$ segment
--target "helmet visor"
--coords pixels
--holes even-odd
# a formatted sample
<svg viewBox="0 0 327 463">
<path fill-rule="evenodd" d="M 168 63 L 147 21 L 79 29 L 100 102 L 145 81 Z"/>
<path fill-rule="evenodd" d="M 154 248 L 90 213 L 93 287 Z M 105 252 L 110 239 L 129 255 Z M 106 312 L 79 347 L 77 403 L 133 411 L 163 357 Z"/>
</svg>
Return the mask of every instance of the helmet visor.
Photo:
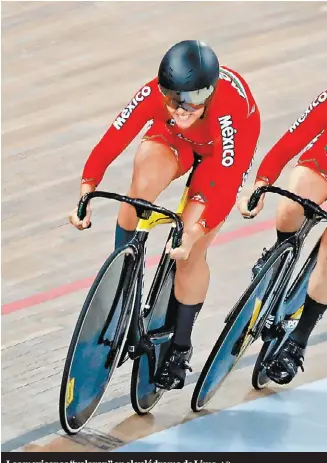
<svg viewBox="0 0 327 463">
<path fill-rule="evenodd" d="M 204 107 L 207 100 L 212 94 L 215 88 L 212 86 L 198 90 L 192 91 L 182 91 L 170 90 L 163 87 L 159 84 L 159 88 L 162 94 L 164 95 L 166 104 L 174 109 L 181 107 L 186 111 L 193 112 Z"/>
</svg>

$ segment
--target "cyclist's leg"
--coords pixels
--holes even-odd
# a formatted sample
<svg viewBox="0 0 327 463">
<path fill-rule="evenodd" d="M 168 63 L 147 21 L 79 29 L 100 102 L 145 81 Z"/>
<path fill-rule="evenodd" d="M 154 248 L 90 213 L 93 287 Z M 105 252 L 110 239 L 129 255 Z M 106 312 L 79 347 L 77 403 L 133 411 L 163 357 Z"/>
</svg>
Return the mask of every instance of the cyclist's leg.
<svg viewBox="0 0 327 463">
<path fill-rule="evenodd" d="M 304 353 L 310 336 L 317 323 L 327 308 L 327 289 L 326 285 L 327 277 L 327 228 L 323 234 L 317 260 L 316 266 L 309 280 L 308 289 L 301 318 L 297 326 L 283 346 L 278 356 L 271 364 L 268 369 L 268 374 L 271 379 L 278 383 L 283 384 L 289 383 L 297 373 L 299 367 L 303 368 Z M 294 174 L 290 184 L 290 189 L 301 196 L 311 199 L 321 205 L 327 198 L 327 176 L 322 172 L 317 163 L 310 160 L 302 163 L 300 158 L 298 166 L 294 171 Z M 287 201 L 282 202 L 280 206 L 280 214 L 277 223 L 278 230 L 287 233 L 294 233 L 301 225 L 304 219 L 303 209 L 299 206 L 295 208 Z"/>
<path fill-rule="evenodd" d="M 327 237 L 326 232 L 323 235 L 318 255 L 317 264 L 309 280 L 308 291 L 302 315 L 301 320 L 292 334 L 291 338 L 297 341 L 300 346 L 304 348 L 306 345 L 311 332 L 317 321 L 325 310 L 327 302 L 327 288 L 325 283 L 327 280 Z M 308 198 L 320 205 L 327 200 L 327 176 L 322 169 L 320 164 L 311 159 L 305 152 L 294 171 L 290 182 L 289 189 L 300 196 Z M 303 208 L 296 203 L 287 199 L 281 202 L 278 216 L 277 217 L 277 229 L 283 232 L 294 232 L 300 227 L 304 219 Z"/>
<path fill-rule="evenodd" d="M 306 297 L 301 317 L 298 324 L 284 344 L 279 352 L 278 356 L 271 362 L 266 371 L 270 379 L 280 384 L 287 384 L 294 378 L 300 366 L 303 370 L 303 363 L 305 351 L 309 338 L 314 328 L 327 309 L 327 292 L 326 288 L 327 274 L 327 228 L 323 234 L 320 247 L 316 266 L 310 278 Z"/>
<path fill-rule="evenodd" d="M 171 298 L 170 302 L 176 311 L 175 322 L 175 331 L 171 345 L 166 354 L 157 383 L 166 389 L 175 388 L 183 388 L 186 376 L 186 369 L 189 369 L 189 363 L 192 353 L 192 345 L 191 340 L 192 330 L 197 317 L 204 303 L 209 285 L 210 275 L 208 264 L 206 260 L 208 248 L 215 237 L 222 224 L 222 223 L 216 227 L 195 243 L 187 260 L 180 260 L 176 261 L 176 272 L 174 284 L 174 293 Z M 192 227 L 202 215 L 204 206 L 197 202 L 189 201 L 186 206 L 182 216 L 184 224 L 185 231 Z"/>
<path fill-rule="evenodd" d="M 315 165 L 309 166 L 309 164 L 298 164 L 293 170 L 291 174 L 287 189 L 292 192 L 302 197 L 310 199 L 320 205 L 324 202 L 326 198 L 327 184 L 326 180 L 314 169 Z M 304 220 L 304 212 L 302 206 L 295 202 L 287 198 L 284 197 L 280 199 L 277 210 L 276 225 L 278 231 L 282 233 L 295 233 L 301 226 Z"/>
<path fill-rule="evenodd" d="M 187 260 L 185 261 L 176 261 L 176 273 L 174 285 L 174 293 L 170 301 L 176 310 L 175 332 L 170 349 L 167 352 L 158 382 L 163 387 L 168 388 L 182 388 L 184 385 L 188 363 L 192 354 L 191 334 L 194 323 L 203 305 L 208 290 L 210 275 L 209 268 L 206 260 L 207 250 L 222 224 L 217 227 L 195 243 Z M 190 227 L 199 219 L 203 211 L 203 205 L 193 202 L 189 202 L 186 206 L 183 215 L 184 227 L 186 231 Z"/>
<path fill-rule="evenodd" d="M 177 303 L 177 314 L 175 335 L 173 341 L 176 347 L 182 350 L 188 350 L 191 346 L 191 334 L 194 323 L 204 303 L 208 290 L 210 279 L 210 272 L 207 260 L 207 251 L 222 225 L 222 223 L 195 243 L 187 260 L 181 260 L 176 262 L 175 290 L 175 296 Z M 185 230 L 193 225 L 200 217 L 203 211 L 203 205 L 195 202 L 189 202 L 186 207 L 183 216 Z"/>
<path fill-rule="evenodd" d="M 327 277 L 327 228 L 323 233 L 317 259 L 317 263 L 310 277 L 308 287 L 307 293 L 302 314 L 299 322 L 297 326 L 290 336 L 300 347 L 305 348 L 312 331 L 327 308 L 327 289 L 326 285 Z"/>
<path fill-rule="evenodd" d="M 297 166 L 292 170 L 288 184 L 286 189 L 300 196 L 311 200 L 320 205 L 325 201 L 327 188 L 327 165 L 326 168 L 326 173 L 315 160 L 310 160 L 306 161 L 303 155 L 299 160 Z M 257 275 L 264 265 L 277 245 L 281 243 L 295 234 L 302 224 L 304 220 L 304 212 L 302 207 L 297 203 L 283 196 L 279 201 L 277 209 L 276 224 L 277 242 L 267 251 L 265 250 L 262 256 L 254 266 L 252 270 L 253 276 Z"/>
<path fill-rule="evenodd" d="M 309 337 L 317 322 L 321 318 L 327 307 L 327 289 L 326 285 L 327 279 L 327 228 L 322 236 L 321 242 L 318 254 L 317 263 L 310 277 L 308 287 L 306 298 L 301 318 L 297 326 L 291 335 L 291 338 L 299 344 L 302 348 L 306 347 Z"/>
<path fill-rule="evenodd" d="M 183 260 L 177 261 L 177 269 L 175 281 L 175 294 L 176 298 L 180 303 L 180 310 L 177 311 L 177 323 L 175 335 L 175 342 L 181 345 L 181 340 L 179 334 L 179 326 L 184 326 L 185 340 L 190 346 L 190 338 L 194 320 L 205 300 L 209 284 L 210 273 L 206 258 L 207 250 L 221 226 L 223 222 L 221 222 L 209 233 L 204 236 L 195 243 L 187 260 Z M 213 173 L 216 168 L 216 162 L 213 156 L 212 158 L 206 158 L 197 168 L 192 179 L 189 191 L 189 201 L 183 214 L 183 218 L 185 229 L 192 228 L 202 215 L 205 205 L 205 197 L 209 201 L 219 201 L 221 198 L 214 197 L 212 186 L 212 182 L 208 180 L 209 165 Z M 258 116 L 246 125 L 242 132 L 238 132 L 238 146 L 240 146 L 240 152 L 247 160 L 254 156 L 258 140 L 260 129 L 260 123 L 259 114 Z M 186 314 L 183 319 L 182 312 L 193 311 L 194 315 L 189 317 L 189 322 L 187 322 Z M 248 172 L 243 174 L 243 181 L 246 177 Z M 232 207 L 226 213 L 226 218 L 229 214 Z"/>
<path fill-rule="evenodd" d="M 191 304 L 202 303 L 206 296 L 209 284 L 209 269 L 206 258 L 208 249 L 223 223 L 220 223 L 217 227 L 197 241 L 194 245 L 187 260 L 181 260 L 176 262 L 177 269 L 175 281 L 175 295 L 183 304 Z M 185 230 L 194 225 L 200 217 L 203 211 L 204 207 L 201 203 L 193 202 L 188 202 L 182 216 Z"/>
<path fill-rule="evenodd" d="M 322 136 L 316 138 L 308 145 L 299 159 L 296 166 L 292 171 L 288 186 L 289 191 L 315 202 L 320 205 L 326 200 L 327 194 L 327 170 L 326 139 Z M 288 237 L 288 234 L 293 234 L 299 229 L 304 220 L 304 212 L 302 207 L 292 200 L 285 198 L 281 198 L 277 210 L 277 219 L 276 224 L 277 228 L 278 240 L 282 241 Z"/>
<path fill-rule="evenodd" d="M 183 174 L 192 167 L 193 155 L 191 148 L 185 147 L 177 137 L 173 137 L 167 130 L 164 124 L 155 122 L 144 136 L 135 156 L 132 180 L 129 190 L 127 194 L 132 197 L 136 197 L 153 202 L 168 186 L 173 180 Z M 134 207 L 125 203 L 122 203 L 119 210 L 116 234 L 115 246 L 116 248 L 128 242 L 133 236 L 138 220 Z"/>
</svg>

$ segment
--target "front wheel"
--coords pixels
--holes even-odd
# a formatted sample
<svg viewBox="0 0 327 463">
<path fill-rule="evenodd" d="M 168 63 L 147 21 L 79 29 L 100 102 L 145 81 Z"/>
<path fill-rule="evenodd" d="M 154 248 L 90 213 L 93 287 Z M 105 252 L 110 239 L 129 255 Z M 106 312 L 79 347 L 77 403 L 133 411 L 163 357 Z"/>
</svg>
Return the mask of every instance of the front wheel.
<svg viewBox="0 0 327 463">
<path fill-rule="evenodd" d="M 70 344 L 64 368 L 61 385 L 59 404 L 60 423 L 67 434 L 76 434 L 84 427 L 94 414 L 105 392 L 122 353 L 132 316 L 136 291 L 136 287 L 133 281 L 133 270 L 135 266 L 136 250 L 128 246 L 118 250 L 109 257 L 99 272 L 88 294 L 78 319 Z"/>
</svg>

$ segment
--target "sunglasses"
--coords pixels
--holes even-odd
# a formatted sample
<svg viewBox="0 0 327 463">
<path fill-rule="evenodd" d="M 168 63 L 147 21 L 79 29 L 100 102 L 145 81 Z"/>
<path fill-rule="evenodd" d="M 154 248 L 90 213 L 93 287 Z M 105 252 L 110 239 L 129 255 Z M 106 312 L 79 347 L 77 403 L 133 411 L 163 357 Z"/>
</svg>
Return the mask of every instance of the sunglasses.
<svg viewBox="0 0 327 463">
<path fill-rule="evenodd" d="M 180 107 L 186 111 L 193 112 L 198 110 L 204 108 L 207 101 L 214 91 L 214 87 L 210 86 L 210 87 L 198 90 L 186 92 L 182 91 L 169 90 L 159 85 L 159 88 L 164 97 L 166 105 L 174 109 L 178 109 Z"/>
</svg>

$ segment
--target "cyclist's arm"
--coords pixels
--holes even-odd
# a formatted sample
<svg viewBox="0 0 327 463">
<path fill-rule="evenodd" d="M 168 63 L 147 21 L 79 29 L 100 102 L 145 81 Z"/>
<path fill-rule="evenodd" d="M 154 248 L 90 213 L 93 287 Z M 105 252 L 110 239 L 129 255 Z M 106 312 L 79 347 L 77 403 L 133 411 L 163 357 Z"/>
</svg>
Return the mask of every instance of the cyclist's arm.
<svg viewBox="0 0 327 463">
<path fill-rule="evenodd" d="M 92 151 L 87 160 L 82 175 L 81 192 L 85 192 L 94 189 L 100 183 L 107 168 L 126 148 L 141 130 L 148 120 L 152 120 L 156 101 L 158 96 L 158 92 L 155 80 L 143 86 L 134 96 L 131 101 L 126 107 L 118 116 L 99 142 Z"/>
<path fill-rule="evenodd" d="M 190 190 L 191 201 L 197 201 L 201 203 L 205 206 L 202 214 L 198 222 L 203 228 L 205 233 L 210 231 L 226 219 L 234 205 L 241 188 L 244 184 L 251 168 L 260 131 L 260 113 L 256 106 L 252 106 L 252 112 L 248 117 L 248 110 L 246 107 L 246 114 L 235 116 L 235 122 L 227 117 L 219 122 L 228 130 L 221 133 L 230 139 L 223 147 L 220 138 L 214 143 L 214 155 L 210 157 L 205 158 L 198 167 L 193 178 Z"/>
<path fill-rule="evenodd" d="M 289 129 L 267 154 L 259 167 L 256 179 L 256 183 L 262 181 L 268 184 L 272 184 L 276 181 L 285 165 L 295 156 L 299 154 L 321 131 L 327 128 L 327 90 L 319 95 L 310 105 L 305 112 Z"/>
</svg>

